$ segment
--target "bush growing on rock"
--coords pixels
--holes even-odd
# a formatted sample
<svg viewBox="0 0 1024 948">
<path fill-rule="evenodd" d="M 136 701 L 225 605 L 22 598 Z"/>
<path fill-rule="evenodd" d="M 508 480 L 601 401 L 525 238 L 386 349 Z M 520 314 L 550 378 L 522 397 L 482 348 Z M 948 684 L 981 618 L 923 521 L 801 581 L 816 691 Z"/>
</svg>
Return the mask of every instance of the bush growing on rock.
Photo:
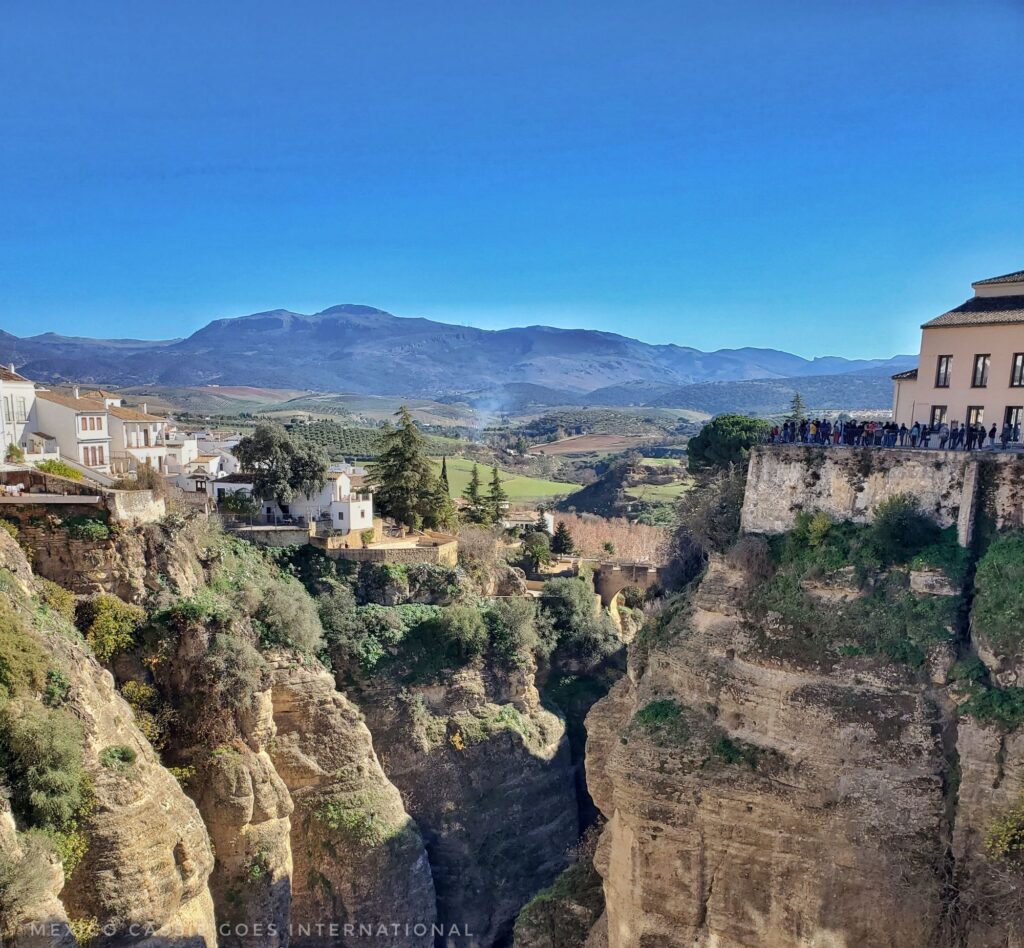
<svg viewBox="0 0 1024 948">
<path fill-rule="evenodd" d="M 36 587 L 39 597 L 45 605 L 70 623 L 74 623 L 77 605 L 77 600 L 74 593 L 47 579 L 36 578 Z"/>
<path fill-rule="evenodd" d="M 253 618 L 262 647 L 268 648 L 277 646 L 294 648 L 309 655 L 316 655 L 324 647 L 323 631 L 316 607 L 312 600 L 294 580 L 289 586 L 279 582 L 267 588 Z"/>
<path fill-rule="evenodd" d="M 972 613 L 974 628 L 1000 650 L 1014 652 L 1024 646 L 1024 597 L 1020 594 L 1024 586 L 1024 533 L 1014 532 L 997 537 L 979 561 L 975 576 L 975 595 Z"/>
<path fill-rule="evenodd" d="M 541 650 L 541 641 L 537 628 L 537 607 L 532 599 L 523 598 L 499 599 L 486 614 L 486 620 L 489 631 L 492 650 L 499 661 L 507 667 L 522 667 L 529 663 L 531 654 Z"/>
<path fill-rule="evenodd" d="M 100 594 L 83 605 L 80 621 L 85 628 L 85 637 L 99 660 L 107 662 L 115 655 L 131 648 L 135 643 L 136 634 L 147 617 L 142 607 L 127 603 L 114 595 Z"/>
<path fill-rule="evenodd" d="M 15 859 L 11 854 L 0 852 L 0 935 L 6 938 L 12 938 L 26 911 L 40 902 L 50 890 L 51 878 L 50 858 L 51 847 L 41 834 L 29 832 L 18 835 L 18 843 L 22 851 L 22 859 Z"/>
<path fill-rule="evenodd" d="M 727 554 L 727 561 L 732 567 L 741 571 L 751 585 L 757 585 L 770 578 L 774 571 L 774 565 L 769 544 L 763 537 L 749 535 L 740 538 Z"/>
<path fill-rule="evenodd" d="M 29 823 L 40 828 L 62 831 L 72 828 L 86 803 L 86 776 L 83 763 L 84 732 L 80 723 L 68 714 L 30 702 L 8 704 L 0 715 L 0 759 L 11 786 L 12 807 Z"/>
</svg>

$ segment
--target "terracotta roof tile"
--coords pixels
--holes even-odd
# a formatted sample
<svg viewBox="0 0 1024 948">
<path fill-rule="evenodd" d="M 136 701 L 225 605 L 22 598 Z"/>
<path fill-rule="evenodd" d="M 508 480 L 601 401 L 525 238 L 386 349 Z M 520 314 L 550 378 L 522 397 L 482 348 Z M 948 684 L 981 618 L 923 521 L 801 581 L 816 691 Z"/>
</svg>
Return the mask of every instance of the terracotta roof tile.
<svg viewBox="0 0 1024 948">
<path fill-rule="evenodd" d="M 30 381 L 8 367 L 6 366 L 0 366 L 0 380 L 4 381 L 19 382 L 28 382 Z"/>
<path fill-rule="evenodd" d="M 949 326 L 968 326 L 1024 323 L 1024 295 L 1012 296 L 973 297 L 958 307 L 923 324 L 922 328 Z"/>
<path fill-rule="evenodd" d="M 148 414 L 134 408 L 112 406 L 107 409 L 110 414 L 122 420 L 129 421 L 146 421 L 163 422 L 167 420 L 161 417 Z"/>
<path fill-rule="evenodd" d="M 65 396 L 48 390 L 36 391 L 36 398 L 69 408 L 76 411 L 95 413 L 104 413 L 108 411 L 104 402 L 92 399 L 81 397 L 77 399 L 72 396 Z"/>
<path fill-rule="evenodd" d="M 971 286 L 979 286 L 994 285 L 1010 283 L 1024 282 L 1024 270 L 1007 274 L 974 282 Z"/>
</svg>

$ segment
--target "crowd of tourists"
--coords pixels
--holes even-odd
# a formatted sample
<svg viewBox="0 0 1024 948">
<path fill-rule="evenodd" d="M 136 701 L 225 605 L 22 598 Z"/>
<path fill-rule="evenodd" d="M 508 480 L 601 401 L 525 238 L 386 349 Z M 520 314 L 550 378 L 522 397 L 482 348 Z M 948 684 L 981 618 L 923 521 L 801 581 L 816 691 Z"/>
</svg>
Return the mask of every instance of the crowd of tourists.
<svg viewBox="0 0 1024 948">
<path fill-rule="evenodd" d="M 853 420 L 804 419 L 787 421 L 771 428 L 770 441 L 777 444 L 794 443 L 832 445 L 920 448 L 935 448 L 953 450 L 978 450 L 998 447 L 1005 449 L 1011 444 L 1020 444 L 1021 426 L 1005 423 L 999 430 L 994 422 L 987 430 L 983 424 L 960 424 L 955 421 L 948 425 L 944 422 L 931 426 L 915 422 L 911 425 L 872 421 L 860 422 Z"/>
</svg>

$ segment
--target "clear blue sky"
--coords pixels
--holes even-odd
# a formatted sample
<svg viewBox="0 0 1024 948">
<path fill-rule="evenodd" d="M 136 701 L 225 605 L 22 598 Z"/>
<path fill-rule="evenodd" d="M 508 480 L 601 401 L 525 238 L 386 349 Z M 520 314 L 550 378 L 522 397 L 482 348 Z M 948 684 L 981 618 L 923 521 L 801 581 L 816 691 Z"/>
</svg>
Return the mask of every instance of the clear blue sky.
<svg viewBox="0 0 1024 948">
<path fill-rule="evenodd" d="M 969 296 L 969 281 L 1024 267 L 1024 7 L 1021 0 L 686 2 L 678 0 L 482 3 L 191 0 L 87 3 L 37 1 L 5 5 L 0 41 L 0 328 L 23 335 L 44 331 L 153 338 L 185 335 L 214 318 L 279 307 L 309 312 L 346 301 L 488 328 L 533 323 L 590 327 L 698 347 L 773 346 L 808 355 L 880 356 L 917 349 L 918 324 Z"/>
</svg>

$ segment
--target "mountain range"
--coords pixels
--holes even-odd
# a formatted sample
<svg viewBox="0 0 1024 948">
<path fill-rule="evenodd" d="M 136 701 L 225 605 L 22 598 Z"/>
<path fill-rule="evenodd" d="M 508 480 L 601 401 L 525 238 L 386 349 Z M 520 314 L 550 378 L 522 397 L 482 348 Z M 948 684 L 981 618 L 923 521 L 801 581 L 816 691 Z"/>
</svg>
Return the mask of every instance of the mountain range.
<svg viewBox="0 0 1024 948">
<path fill-rule="evenodd" d="M 855 373 L 881 378 L 916 364 L 912 355 L 882 360 L 857 360 L 831 356 L 809 359 L 778 350 L 758 348 L 721 349 L 710 353 L 680 345 L 653 345 L 610 332 L 537 326 L 492 330 L 453 325 L 422 318 L 402 318 L 369 306 L 344 304 L 308 316 L 280 309 L 236 318 L 217 319 L 187 337 L 173 340 L 99 339 L 50 333 L 21 338 L 0 330 L 0 362 L 13 362 L 22 374 L 40 381 L 119 385 L 241 385 L 473 401 L 532 401 L 542 404 L 665 404 L 676 389 L 696 384 L 757 379 L 827 378 Z"/>
</svg>

